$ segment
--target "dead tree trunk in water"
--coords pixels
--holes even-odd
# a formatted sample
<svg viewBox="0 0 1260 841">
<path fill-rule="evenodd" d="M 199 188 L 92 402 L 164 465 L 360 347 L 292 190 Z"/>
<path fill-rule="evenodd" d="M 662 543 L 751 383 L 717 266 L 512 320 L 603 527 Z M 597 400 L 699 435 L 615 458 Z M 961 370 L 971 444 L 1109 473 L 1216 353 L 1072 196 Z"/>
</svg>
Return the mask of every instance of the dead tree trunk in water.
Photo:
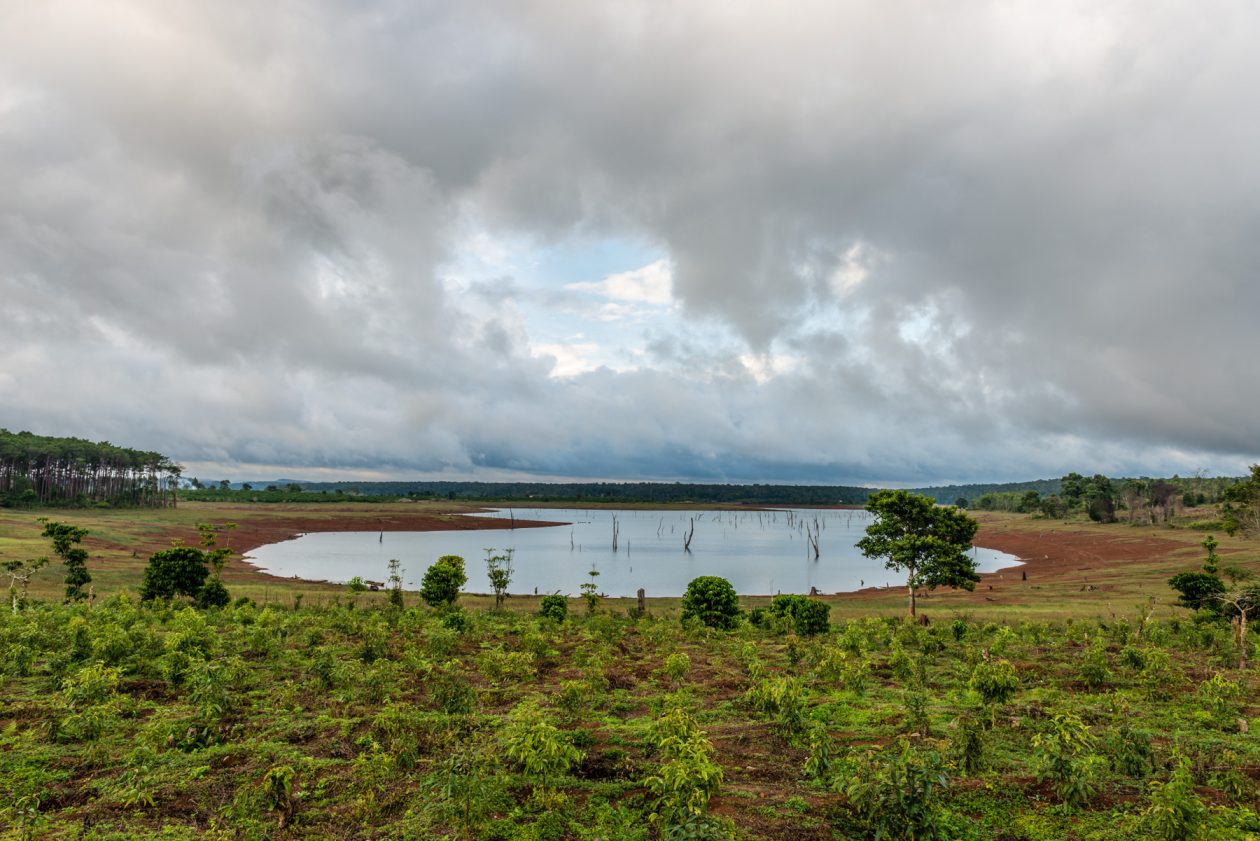
<svg viewBox="0 0 1260 841">
<path fill-rule="evenodd" d="M 684 551 L 690 553 L 690 546 L 694 533 L 694 526 L 695 520 L 691 517 L 690 524 L 690 528 L 688 533 L 684 539 Z"/>
</svg>

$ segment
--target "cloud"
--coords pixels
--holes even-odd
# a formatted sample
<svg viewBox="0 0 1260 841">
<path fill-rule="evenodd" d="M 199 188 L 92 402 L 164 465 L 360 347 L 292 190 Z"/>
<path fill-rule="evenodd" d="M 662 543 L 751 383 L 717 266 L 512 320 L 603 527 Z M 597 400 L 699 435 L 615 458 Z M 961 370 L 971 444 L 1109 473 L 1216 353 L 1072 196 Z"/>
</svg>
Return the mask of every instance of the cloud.
<svg viewBox="0 0 1260 841">
<path fill-rule="evenodd" d="M 641 268 L 612 274 L 597 282 L 581 282 L 566 284 L 568 289 L 597 294 L 614 301 L 636 304 L 667 305 L 672 301 L 672 273 L 667 260 L 659 260 Z"/>
<path fill-rule="evenodd" d="M 1255 455 L 1260 398 L 1255 335 L 1260 124 L 1247 106 L 1258 60 L 1249 41 L 1260 11 L 1226 1 L 1187 6 L 987 4 L 808 3 L 775 10 L 743 3 L 499 3 L 423 6 L 336 1 L 256 7 L 107 0 L 5 6 L 0 16 L 0 426 L 114 439 L 236 474 L 256 464 L 331 471 L 900 482 L 1023 477 L 1064 472 L 1240 472 Z M 543 256 L 588 242 L 649 242 L 653 257 L 605 254 L 579 272 L 559 272 Z"/>
</svg>

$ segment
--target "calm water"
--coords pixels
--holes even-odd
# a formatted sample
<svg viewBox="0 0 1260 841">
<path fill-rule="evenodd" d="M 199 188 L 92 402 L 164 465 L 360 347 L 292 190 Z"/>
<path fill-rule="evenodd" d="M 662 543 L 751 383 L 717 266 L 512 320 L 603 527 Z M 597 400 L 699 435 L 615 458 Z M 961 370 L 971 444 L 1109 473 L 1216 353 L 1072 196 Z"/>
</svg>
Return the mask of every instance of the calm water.
<svg viewBox="0 0 1260 841">
<path fill-rule="evenodd" d="M 513 508 L 478 516 L 565 522 L 553 527 L 439 532 L 333 532 L 306 534 L 296 539 L 257 548 L 245 556 L 262 569 L 277 575 L 343 582 L 355 576 L 383 582 L 389 558 L 401 559 L 407 589 L 416 589 L 425 570 L 440 554 L 455 554 L 466 558 L 469 592 L 491 592 L 484 565 L 487 550 L 513 550 L 512 593 L 578 593 L 592 568 L 600 573 L 595 583 L 609 596 L 631 596 L 642 586 L 652 596 L 681 596 L 690 580 L 701 575 L 722 575 L 742 594 L 808 593 L 812 586 L 825 594 L 905 581 L 853 547 L 870 521 L 868 512 L 855 510 L 781 509 L 767 512 L 591 510 Z M 979 569 L 984 573 L 1017 564 L 1015 557 L 995 550 L 975 548 Z M 695 522 L 690 554 L 683 550 L 683 539 Z M 815 561 L 808 533 L 817 534 L 819 557 Z M 619 533 L 617 550 L 612 547 L 614 520 Z"/>
</svg>

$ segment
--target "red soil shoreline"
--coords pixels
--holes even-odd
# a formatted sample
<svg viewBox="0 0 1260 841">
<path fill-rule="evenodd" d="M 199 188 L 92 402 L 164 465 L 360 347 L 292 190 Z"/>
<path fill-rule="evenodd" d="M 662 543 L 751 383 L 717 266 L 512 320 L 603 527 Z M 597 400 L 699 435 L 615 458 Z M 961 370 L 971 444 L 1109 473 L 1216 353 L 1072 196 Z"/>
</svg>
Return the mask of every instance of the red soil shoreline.
<svg viewBox="0 0 1260 841">
<path fill-rule="evenodd" d="M 1077 531 L 1050 530 L 1034 531 L 1027 524 L 981 517 L 981 526 L 975 544 L 1014 555 L 1022 564 L 983 574 L 979 590 L 1010 580 L 1011 570 L 1020 569 L 1031 579 L 1046 582 L 1087 579 L 1091 571 L 1101 579 L 1107 569 L 1126 562 L 1162 558 L 1187 547 L 1182 541 L 1124 533 L 1101 534 L 1087 527 Z M 258 547 L 295 538 L 305 533 L 361 531 L 455 531 L 501 529 L 507 525 L 501 519 L 467 516 L 490 508 L 477 508 L 447 512 L 392 510 L 314 512 L 308 509 L 290 514 L 270 510 L 260 516 L 243 505 L 235 519 L 239 527 L 224 534 L 223 542 L 237 552 L 225 571 L 227 578 L 243 580 L 295 581 L 259 570 L 240 556 Z M 167 545 L 172 537 L 194 544 L 198 536 L 193 530 L 176 530 L 141 548 L 147 552 Z M 887 587 L 869 587 L 843 595 L 847 597 L 868 598 L 887 595 Z M 527 528 L 563 525 L 561 521 L 515 519 L 515 528 Z"/>
</svg>

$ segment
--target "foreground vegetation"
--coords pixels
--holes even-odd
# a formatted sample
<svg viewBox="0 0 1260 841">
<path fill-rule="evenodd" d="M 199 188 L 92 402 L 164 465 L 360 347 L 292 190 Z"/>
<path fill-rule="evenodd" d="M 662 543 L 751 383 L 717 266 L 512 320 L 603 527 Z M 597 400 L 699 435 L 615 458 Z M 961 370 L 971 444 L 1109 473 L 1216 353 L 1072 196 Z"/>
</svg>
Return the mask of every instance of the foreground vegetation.
<svg viewBox="0 0 1260 841">
<path fill-rule="evenodd" d="M 127 595 L 89 606 L 34 604 L 0 619 L 3 685 L 0 713 L 0 825 L 6 838 L 869 838 L 1041 839 L 1259 838 L 1260 748 L 1248 732 L 1256 712 L 1253 674 L 1237 670 L 1237 640 L 1212 616 L 1149 620 L 1144 609 L 1112 622 L 984 624 L 959 616 L 924 626 L 889 617 L 804 626 L 766 610 L 726 631 L 666 618 L 548 604 L 548 614 L 366 606 L 347 593 L 338 604 L 314 608 L 242 603 L 203 611 L 180 605 L 143 606 Z"/>
</svg>

